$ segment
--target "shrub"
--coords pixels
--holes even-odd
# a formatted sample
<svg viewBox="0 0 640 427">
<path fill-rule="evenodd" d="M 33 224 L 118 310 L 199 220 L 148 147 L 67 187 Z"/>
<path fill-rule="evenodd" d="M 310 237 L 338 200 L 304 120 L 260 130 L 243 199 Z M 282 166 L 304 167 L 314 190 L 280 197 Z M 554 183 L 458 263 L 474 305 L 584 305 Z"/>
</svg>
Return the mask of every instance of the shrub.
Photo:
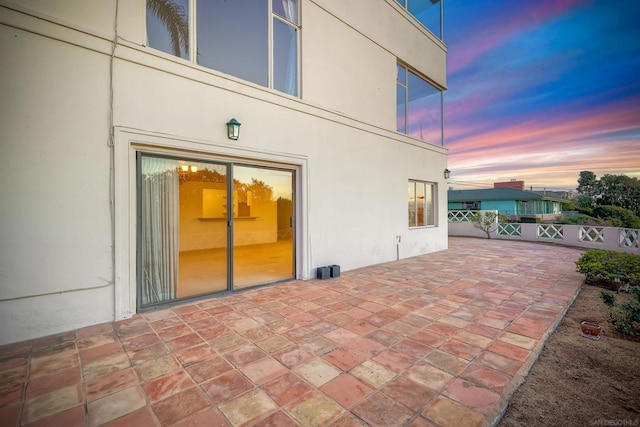
<svg viewBox="0 0 640 427">
<path fill-rule="evenodd" d="M 562 219 L 561 224 L 574 225 L 599 225 L 601 221 L 583 214 L 580 214 L 574 217 L 566 217 Z"/>
<path fill-rule="evenodd" d="M 640 218 L 638 217 L 630 210 L 615 206 L 598 206 L 593 209 L 593 215 L 605 219 L 609 219 L 615 227 L 640 228 Z"/>
<path fill-rule="evenodd" d="M 578 206 L 576 210 L 580 213 L 587 216 L 592 217 L 593 215 L 593 210 L 592 208 L 582 207 Z"/>
<path fill-rule="evenodd" d="M 640 285 L 640 255 L 626 253 L 609 250 L 605 250 L 589 249 L 576 262 L 576 271 L 585 275 L 585 282 L 590 283 L 604 280 L 610 285 L 614 285 L 614 280 L 618 275 L 621 282 L 633 285 Z"/>
<path fill-rule="evenodd" d="M 483 231 L 486 233 L 488 239 L 492 238 L 490 234 L 496 230 L 498 226 L 498 222 L 505 223 L 509 222 L 509 218 L 505 215 L 496 212 L 490 211 L 484 212 L 475 212 L 469 217 L 474 227 Z"/>
<path fill-rule="evenodd" d="M 615 296 L 609 292 L 605 291 L 600 291 L 600 296 L 603 300 L 605 304 L 609 309 L 610 315 L 610 320 L 615 330 L 624 335 L 637 335 L 637 329 L 636 324 L 640 323 L 640 286 L 632 286 L 629 291 L 631 295 L 630 301 L 622 304 L 617 303 Z"/>
</svg>

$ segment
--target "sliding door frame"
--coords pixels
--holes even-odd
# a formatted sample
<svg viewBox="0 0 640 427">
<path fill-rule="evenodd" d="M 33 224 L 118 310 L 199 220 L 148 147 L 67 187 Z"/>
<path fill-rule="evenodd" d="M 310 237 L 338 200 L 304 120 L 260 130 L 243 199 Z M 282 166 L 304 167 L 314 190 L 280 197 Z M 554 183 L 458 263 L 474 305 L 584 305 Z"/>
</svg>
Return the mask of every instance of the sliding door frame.
<svg viewBox="0 0 640 427">
<path fill-rule="evenodd" d="M 297 256 L 296 248 L 297 234 L 295 225 L 296 223 L 297 205 L 297 193 L 296 189 L 297 171 L 295 168 L 289 168 L 273 165 L 258 164 L 246 161 L 230 161 L 230 177 L 229 182 L 231 187 L 228 196 L 233 196 L 234 167 L 239 166 L 239 167 L 256 168 L 268 170 L 282 171 L 291 173 L 292 211 L 290 221 L 290 225 L 292 232 L 291 242 L 292 248 L 290 256 L 292 264 L 291 276 L 284 278 L 275 279 L 275 280 L 237 288 L 234 285 L 234 260 L 235 248 L 234 244 L 235 228 L 235 218 L 233 218 L 233 203 L 228 204 L 232 207 L 228 211 L 228 218 L 230 218 L 229 238 L 230 236 L 229 247 L 231 250 L 229 257 L 231 263 L 230 268 L 230 291 L 238 291 L 247 289 L 251 289 L 262 286 L 267 286 L 271 284 L 296 279 L 296 273 Z"/>
<path fill-rule="evenodd" d="M 228 158 L 207 153 L 195 153 L 174 151 L 156 150 L 152 147 L 140 147 L 134 148 L 135 162 L 135 229 L 136 267 L 135 276 L 136 312 L 141 312 L 195 300 L 221 295 L 295 279 L 297 274 L 297 238 L 296 221 L 298 198 L 297 188 L 298 170 L 297 165 L 277 164 L 267 161 L 248 159 L 238 159 Z M 181 160 L 214 164 L 220 166 L 224 166 L 226 170 L 227 207 L 226 212 L 226 289 L 219 291 L 178 298 L 142 306 L 141 300 L 143 270 L 141 245 L 142 245 L 142 156 L 163 158 L 170 160 Z M 283 171 L 291 174 L 292 208 L 290 223 L 292 233 L 291 240 L 291 259 L 292 267 L 291 276 L 240 288 L 234 288 L 234 229 L 235 225 L 234 210 L 234 166 Z"/>
</svg>

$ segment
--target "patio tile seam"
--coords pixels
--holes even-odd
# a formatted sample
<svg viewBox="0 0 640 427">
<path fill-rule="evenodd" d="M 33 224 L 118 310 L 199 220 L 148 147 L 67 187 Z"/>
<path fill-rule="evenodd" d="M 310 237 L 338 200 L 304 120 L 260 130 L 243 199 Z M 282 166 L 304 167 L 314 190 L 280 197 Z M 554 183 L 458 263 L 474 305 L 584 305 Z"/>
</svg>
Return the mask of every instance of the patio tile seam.
<svg viewBox="0 0 640 427">
<path fill-rule="evenodd" d="M 83 409 L 85 421 L 88 423 L 90 414 L 89 413 L 89 407 L 87 387 L 87 381 L 84 375 L 84 369 L 82 359 L 80 355 L 80 349 L 78 345 L 77 333 L 76 336 L 76 356 L 78 359 L 78 364 L 80 371 L 80 376 L 81 386 L 83 398 Z M 114 333 L 114 334 L 119 341 L 120 338 Z"/>
<path fill-rule="evenodd" d="M 23 416 L 25 409 L 27 392 L 30 379 L 31 363 L 33 356 L 32 348 L 30 345 L 30 349 L 29 353 L 26 368 L 26 372 L 23 387 L 21 401 L 19 405 L 18 424 L 20 427 L 23 423 Z"/>
</svg>

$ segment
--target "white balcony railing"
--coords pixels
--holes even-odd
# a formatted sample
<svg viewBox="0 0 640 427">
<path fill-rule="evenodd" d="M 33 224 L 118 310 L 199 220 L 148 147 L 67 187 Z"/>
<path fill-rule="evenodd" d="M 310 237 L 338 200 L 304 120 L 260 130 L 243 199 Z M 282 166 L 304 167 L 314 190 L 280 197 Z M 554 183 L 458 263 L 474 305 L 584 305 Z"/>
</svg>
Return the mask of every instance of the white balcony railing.
<svg viewBox="0 0 640 427">
<path fill-rule="evenodd" d="M 616 250 L 621 252 L 640 253 L 640 230 L 615 227 L 555 224 L 511 223 L 498 223 L 492 231 L 490 238 L 515 240 L 538 241 L 587 248 Z M 448 216 L 449 220 L 448 227 L 450 236 L 487 237 L 484 232 L 474 227 L 470 220 L 471 214 L 478 211 L 449 211 Z"/>
</svg>

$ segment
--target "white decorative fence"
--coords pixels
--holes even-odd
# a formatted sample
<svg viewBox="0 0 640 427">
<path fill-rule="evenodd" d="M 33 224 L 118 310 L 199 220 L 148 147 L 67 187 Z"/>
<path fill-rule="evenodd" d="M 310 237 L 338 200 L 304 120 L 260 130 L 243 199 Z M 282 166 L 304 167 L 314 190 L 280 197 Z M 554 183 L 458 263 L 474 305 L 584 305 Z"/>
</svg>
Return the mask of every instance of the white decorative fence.
<svg viewBox="0 0 640 427">
<path fill-rule="evenodd" d="M 599 243 L 604 243 L 604 227 L 582 226 L 579 231 L 579 237 L 580 241 L 586 242 Z"/>
<path fill-rule="evenodd" d="M 564 239 L 563 229 L 563 225 L 557 225 L 553 224 L 549 225 L 548 224 L 544 225 L 542 224 L 537 226 L 537 234 L 539 238 L 544 239 Z"/>
<path fill-rule="evenodd" d="M 640 230 L 632 229 L 621 229 L 620 234 L 619 245 L 622 247 L 626 247 L 640 249 L 640 240 L 639 242 L 640 234 Z"/>
<path fill-rule="evenodd" d="M 496 239 L 534 241 L 596 249 L 605 249 L 631 253 L 640 253 L 640 230 L 615 227 L 555 224 L 513 223 L 496 223 L 490 237 Z M 474 227 L 469 218 L 471 214 L 478 211 L 449 211 L 448 216 L 449 220 L 448 227 L 450 236 L 465 236 L 486 238 L 486 233 Z"/>
<path fill-rule="evenodd" d="M 498 234 L 504 236 L 520 236 L 522 232 L 521 224 L 517 223 L 498 223 Z"/>
<path fill-rule="evenodd" d="M 470 221 L 470 219 L 471 215 L 475 213 L 477 211 L 472 211 L 469 210 L 465 211 L 449 211 L 448 214 L 448 221 L 451 222 L 465 222 Z"/>
</svg>

